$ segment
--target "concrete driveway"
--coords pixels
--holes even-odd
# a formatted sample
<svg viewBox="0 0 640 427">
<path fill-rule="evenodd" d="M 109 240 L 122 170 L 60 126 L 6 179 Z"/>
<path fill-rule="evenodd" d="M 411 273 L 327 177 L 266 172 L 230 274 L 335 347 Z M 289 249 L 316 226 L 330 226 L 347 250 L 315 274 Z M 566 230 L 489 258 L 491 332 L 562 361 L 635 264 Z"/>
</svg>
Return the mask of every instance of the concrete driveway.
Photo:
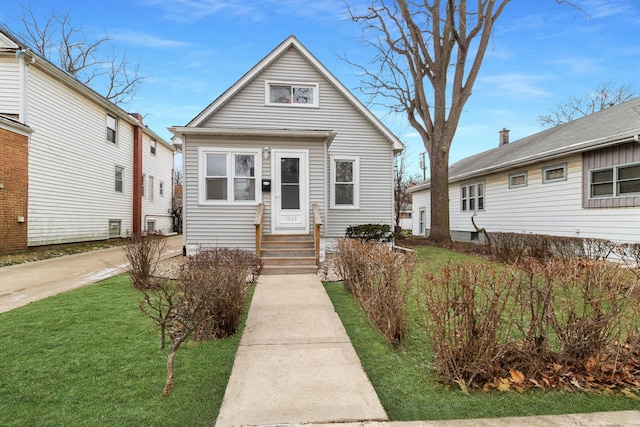
<svg viewBox="0 0 640 427">
<path fill-rule="evenodd" d="M 108 278 L 124 272 L 127 263 L 122 246 L 83 253 L 5 267 L 0 268 L 0 313 L 8 311 L 35 301 Z M 182 254 L 182 235 L 167 237 L 167 249 L 163 255 L 163 259 Z"/>
</svg>

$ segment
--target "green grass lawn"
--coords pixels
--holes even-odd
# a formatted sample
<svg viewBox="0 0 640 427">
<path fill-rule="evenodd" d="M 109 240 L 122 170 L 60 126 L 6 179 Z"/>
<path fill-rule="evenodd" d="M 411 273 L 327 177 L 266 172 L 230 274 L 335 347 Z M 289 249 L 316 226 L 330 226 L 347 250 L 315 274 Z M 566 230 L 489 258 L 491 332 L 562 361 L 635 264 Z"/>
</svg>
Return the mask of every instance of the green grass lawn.
<svg viewBox="0 0 640 427">
<path fill-rule="evenodd" d="M 165 382 L 167 352 L 159 350 L 159 329 L 138 308 L 139 295 L 132 287 L 127 276 L 123 275 L 22 307 L 0 315 L 0 426 L 105 426 L 209 426 L 217 417 L 244 324 L 244 319 L 239 333 L 229 339 L 201 342 L 188 341 L 176 355 L 174 390 L 168 398 L 163 398 L 161 392 Z M 248 295 L 249 302 L 253 291 L 253 286 Z"/>
<path fill-rule="evenodd" d="M 398 421 L 474 418 L 561 414 L 572 413 L 640 409 L 640 400 L 620 395 L 608 395 L 580 392 L 559 392 L 530 390 L 520 394 L 514 391 L 485 393 L 476 390 L 464 395 L 459 389 L 442 385 L 436 377 L 430 345 L 421 326 L 415 300 L 411 292 L 408 301 L 407 336 L 401 348 L 393 348 L 372 328 L 351 295 L 346 292 L 342 282 L 333 282 L 325 286 L 367 373 L 390 419 Z M 419 278 L 429 269 L 438 269 L 449 260 L 460 262 L 475 262 L 476 258 L 450 251 L 431 247 L 419 247 L 415 279 Z"/>
</svg>

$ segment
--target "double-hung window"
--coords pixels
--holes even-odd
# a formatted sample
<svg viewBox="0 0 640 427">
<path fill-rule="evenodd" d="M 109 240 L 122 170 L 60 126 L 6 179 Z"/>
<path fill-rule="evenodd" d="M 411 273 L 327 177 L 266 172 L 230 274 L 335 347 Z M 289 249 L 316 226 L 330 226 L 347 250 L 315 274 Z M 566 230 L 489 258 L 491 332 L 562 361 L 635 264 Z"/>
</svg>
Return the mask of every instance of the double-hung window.
<svg viewBox="0 0 640 427">
<path fill-rule="evenodd" d="M 116 117 L 111 115 L 112 114 L 107 114 L 106 121 L 106 140 L 113 143 L 117 143 L 117 121 Z"/>
<path fill-rule="evenodd" d="M 123 193 L 123 184 L 124 168 L 117 166 L 115 168 L 115 184 L 114 188 L 115 192 L 122 193 Z"/>
<path fill-rule="evenodd" d="M 331 187 L 332 185 L 331 204 L 331 208 L 359 208 L 359 158 L 350 156 L 331 156 Z"/>
<path fill-rule="evenodd" d="M 477 182 L 475 183 L 467 184 L 461 186 L 461 211 L 466 212 L 473 212 L 480 211 L 484 210 L 484 182 Z"/>
<path fill-rule="evenodd" d="M 319 83 L 299 83 L 273 82 L 267 81 L 265 84 L 265 97 L 266 105 L 285 105 L 305 107 L 319 107 L 319 102 L 318 89 Z"/>
<path fill-rule="evenodd" d="M 610 167 L 590 171 L 590 198 L 635 196 L 640 195 L 640 164 L 630 164 Z"/>
<path fill-rule="evenodd" d="M 148 181 L 148 200 L 153 201 L 154 197 L 154 178 L 153 176 L 149 176 Z"/>
<path fill-rule="evenodd" d="M 202 171 L 201 190 L 201 203 L 232 202 L 257 202 L 260 196 L 257 186 L 260 180 L 257 174 L 261 167 L 259 150 L 237 151 L 227 151 L 201 150 Z"/>
<path fill-rule="evenodd" d="M 150 142 L 150 153 L 153 155 L 157 154 L 156 153 L 157 142 L 155 139 L 151 139 Z"/>
</svg>

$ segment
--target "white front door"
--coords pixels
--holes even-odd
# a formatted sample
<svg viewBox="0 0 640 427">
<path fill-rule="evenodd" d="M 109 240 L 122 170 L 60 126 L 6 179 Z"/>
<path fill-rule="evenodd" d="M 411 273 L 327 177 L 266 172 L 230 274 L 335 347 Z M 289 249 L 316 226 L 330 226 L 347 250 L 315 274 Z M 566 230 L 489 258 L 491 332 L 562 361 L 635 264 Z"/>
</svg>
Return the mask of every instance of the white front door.
<svg viewBox="0 0 640 427">
<path fill-rule="evenodd" d="M 305 234 L 309 232 L 308 195 L 308 150 L 281 150 L 273 149 L 272 154 L 273 185 L 272 192 L 272 234 Z"/>
</svg>

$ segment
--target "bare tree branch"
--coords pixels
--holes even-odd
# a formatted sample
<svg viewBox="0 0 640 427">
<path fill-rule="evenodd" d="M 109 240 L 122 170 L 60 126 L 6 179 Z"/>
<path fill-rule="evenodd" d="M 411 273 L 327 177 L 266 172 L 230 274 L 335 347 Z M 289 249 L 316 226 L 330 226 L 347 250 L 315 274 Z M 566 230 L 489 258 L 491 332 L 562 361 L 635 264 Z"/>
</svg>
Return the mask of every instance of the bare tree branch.
<svg viewBox="0 0 640 427">
<path fill-rule="evenodd" d="M 591 92 L 579 97 L 570 96 L 567 100 L 559 104 L 554 111 L 546 115 L 542 115 L 538 117 L 538 122 L 544 127 L 550 127 L 566 123 L 576 119 L 599 111 L 612 106 L 617 105 L 632 99 L 638 95 L 632 85 L 624 84 L 617 86 L 612 82 L 606 82 L 599 85 Z"/>
<path fill-rule="evenodd" d="M 510 0 L 479 0 L 468 7 L 466 0 L 371 0 L 365 13 L 348 6 L 350 19 L 362 26 L 363 44 L 373 52 L 373 58 L 368 66 L 356 66 L 364 79 L 361 89 L 364 94 L 370 96 L 373 103 L 384 105 L 391 111 L 405 113 L 410 124 L 420 135 L 429 156 L 431 176 L 431 218 L 430 239 L 435 240 L 450 240 L 448 201 L 448 167 L 450 147 L 464 106 L 470 96 L 482 63 L 495 23 Z"/>
<path fill-rule="evenodd" d="M 107 34 L 96 39 L 89 39 L 81 27 L 76 27 L 72 24 L 69 11 L 62 13 L 52 10 L 49 17 L 41 24 L 30 6 L 20 3 L 21 13 L 22 35 L 26 42 L 36 52 L 61 68 L 82 83 L 93 87 L 114 103 L 120 105 L 126 104 L 134 97 L 139 86 L 144 80 L 146 76 L 140 74 L 138 65 L 130 63 L 124 55 L 120 57 L 116 55 L 112 44 L 113 38 Z"/>
</svg>

